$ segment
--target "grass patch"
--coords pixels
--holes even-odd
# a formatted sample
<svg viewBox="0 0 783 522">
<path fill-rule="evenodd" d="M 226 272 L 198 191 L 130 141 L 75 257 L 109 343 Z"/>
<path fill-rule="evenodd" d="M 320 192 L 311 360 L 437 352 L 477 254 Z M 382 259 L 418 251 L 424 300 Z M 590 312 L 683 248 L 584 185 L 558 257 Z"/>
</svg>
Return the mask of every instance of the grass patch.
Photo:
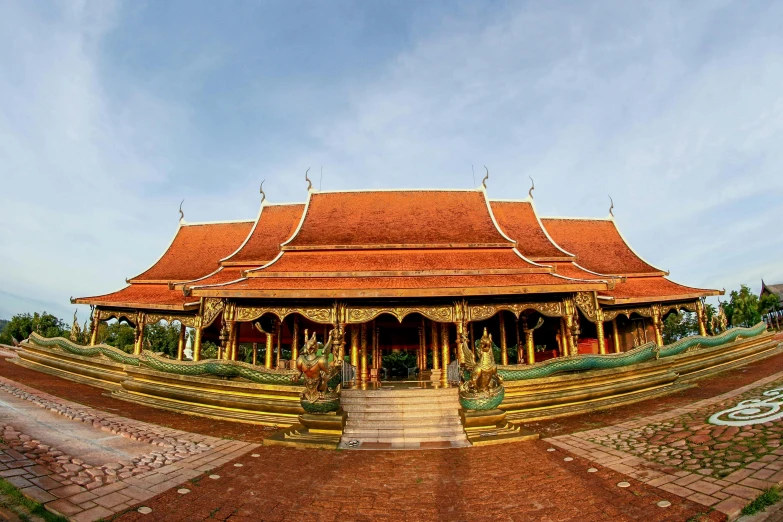
<svg viewBox="0 0 783 522">
<path fill-rule="evenodd" d="M 765 490 L 755 499 L 744 507 L 741 512 L 742 515 L 752 515 L 757 513 L 778 502 L 781 498 L 781 492 L 779 487 L 774 486 Z"/>
<path fill-rule="evenodd" d="M 10 501 L 10 505 L 5 506 L 16 512 L 22 520 L 26 522 L 30 520 L 27 514 L 18 512 L 19 510 L 14 508 L 22 507 L 29 514 L 34 515 L 43 519 L 47 522 L 65 522 L 68 520 L 46 510 L 42 505 L 26 497 L 12 484 L 0 478 L 0 495 L 4 495 L 5 499 Z"/>
</svg>

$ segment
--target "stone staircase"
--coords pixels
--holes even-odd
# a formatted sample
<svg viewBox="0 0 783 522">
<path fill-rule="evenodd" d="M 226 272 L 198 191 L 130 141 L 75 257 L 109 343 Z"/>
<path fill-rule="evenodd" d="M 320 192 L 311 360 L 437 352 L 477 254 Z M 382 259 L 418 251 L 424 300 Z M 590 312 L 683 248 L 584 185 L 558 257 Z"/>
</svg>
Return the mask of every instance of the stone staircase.
<svg viewBox="0 0 783 522">
<path fill-rule="evenodd" d="M 372 389 L 343 389 L 341 396 L 341 405 L 347 416 L 340 447 L 347 449 L 430 449 L 470 446 L 459 415 L 458 389 L 454 387 L 442 388 L 433 386 L 429 383 L 418 385 L 383 386 Z"/>
</svg>

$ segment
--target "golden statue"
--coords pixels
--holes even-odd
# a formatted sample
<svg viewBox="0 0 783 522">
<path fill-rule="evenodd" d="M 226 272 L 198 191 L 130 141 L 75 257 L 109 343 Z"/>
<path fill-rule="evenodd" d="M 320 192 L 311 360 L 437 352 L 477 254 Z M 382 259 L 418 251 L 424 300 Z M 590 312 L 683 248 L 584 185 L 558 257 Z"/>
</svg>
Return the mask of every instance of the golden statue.
<svg viewBox="0 0 783 522">
<path fill-rule="evenodd" d="M 74 313 L 73 321 L 70 333 L 70 340 L 75 343 L 79 343 L 81 340 L 81 329 L 78 323 L 77 314 L 77 310 Z"/>
<path fill-rule="evenodd" d="M 502 376 L 498 375 L 497 368 L 494 358 L 492 337 L 485 328 L 475 357 L 463 338 L 460 343 L 462 352 L 461 356 L 462 366 L 460 390 L 460 402 L 464 408 L 476 410 L 495 409 L 502 401 L 504 393 Z M 469 371 L 469 378 L 464 377 Z"/>
<path fill-rule="evenodd" d="M 300 403 L 307 413 L 325 413 L 336 410 L 339 406 L 339 394 L 341 382 L 340 376 L 341 364 L 337 354 L 333 353 L 333 347 L 340 344 L 339 333 L 334 330 L 330 331 L 328 340 L 323 346 L 320 355 L 318 351 L 318 345 L 315 332 L 309 339 L 307 328 L 304 333 L 305 342 L 301 352 L 296 361 L 296 369 L 300 372 L 292 378 L 293 382 L 298 382 L 303 376 L 305 388 L 300 397 Z"/>
</svg>

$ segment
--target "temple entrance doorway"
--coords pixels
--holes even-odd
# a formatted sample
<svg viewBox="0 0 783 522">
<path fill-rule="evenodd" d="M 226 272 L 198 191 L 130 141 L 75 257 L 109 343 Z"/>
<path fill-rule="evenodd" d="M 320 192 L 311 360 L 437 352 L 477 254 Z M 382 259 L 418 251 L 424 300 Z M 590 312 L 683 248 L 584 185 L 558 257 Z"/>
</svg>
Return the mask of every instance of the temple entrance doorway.
<svg viewBox="0 0 783 522">
<path fill-rule="evenodd" d="M 405 317 L 401 323 L 394 317 L 385 313 L 376 319 L 375 324 L 378 340 L 378 350 L 379 360 L 378 377 L 381 382 L 393 382 L 418 381 L 424 378 L 425 370 L 422 358 L 424 327 L 425 323 L 422 316 L 418 314 L 412 314 Z"/>
</svg>

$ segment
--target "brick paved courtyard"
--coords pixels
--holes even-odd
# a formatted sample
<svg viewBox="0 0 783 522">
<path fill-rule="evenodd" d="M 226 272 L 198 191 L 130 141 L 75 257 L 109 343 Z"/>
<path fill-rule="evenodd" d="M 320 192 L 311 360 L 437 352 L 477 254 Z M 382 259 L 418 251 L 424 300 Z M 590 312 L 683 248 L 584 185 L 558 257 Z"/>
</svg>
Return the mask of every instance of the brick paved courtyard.
<svg viewBox="0 0 783 522">
<path fill-rule="evenodd" d="M 14 378 L 0 381 L 9 393 L 14 387 L 29 395 L 26 400 L 50 400 L 71 409 L 82 422 L 97 423 L 96 429 L 124 429 L 146 443 L 174 434 L 181 439 L 209 441 L 211 456 L 196 453 L 173 462 L 146 458 L 128 464 L 148 467 L 134 474 L 129 465 L 118 470 L 132 475 L 121 480 L 108 478 L 113 470 L 103 467 L 102 483 L 75 484 L 73 477 L 92 476 L 84 466 L 68 477 L 52 473 L 51 463 L 34 461 L 36 448 L 24 447 L 36 439 L 11 430 L 2 454 L 10 479 L 27 481 L 52 498 L 31 489 L 39 498 L 72 510 L 75 521 L 115 515 L 118 520 L 619 520 L 725 520 L 726 513 L 734 515 L 762 485 L 781 479 L 776 422 L 738 429 L 704 424 L 707 416 L 783 383 L 783 354 L 703 382 L 699 387 L 659 401 L 649 401 L 600 414 L 602 428 L 578 431 L 595 423 L 596 414 L 550 421 L 552 428 L 566 434 L 528 443 L 462 449 L 415 452 L 341 452 L 257 446 L 246 441 L 263 439 L 268 430 L 166 412 L 112 399 L 99 390 L 0 361 L 0 375 Z M 37 388 L 74 395 L 98 408 L 76 404 L 20 385 L 19 381 L 33 382 Z M 163 425 L 191 428 L 189 433 L 134 420 L 130 418 L 160 418 Z M 247 432 L 242 442 L 220 439 Z"/>
</svg>

